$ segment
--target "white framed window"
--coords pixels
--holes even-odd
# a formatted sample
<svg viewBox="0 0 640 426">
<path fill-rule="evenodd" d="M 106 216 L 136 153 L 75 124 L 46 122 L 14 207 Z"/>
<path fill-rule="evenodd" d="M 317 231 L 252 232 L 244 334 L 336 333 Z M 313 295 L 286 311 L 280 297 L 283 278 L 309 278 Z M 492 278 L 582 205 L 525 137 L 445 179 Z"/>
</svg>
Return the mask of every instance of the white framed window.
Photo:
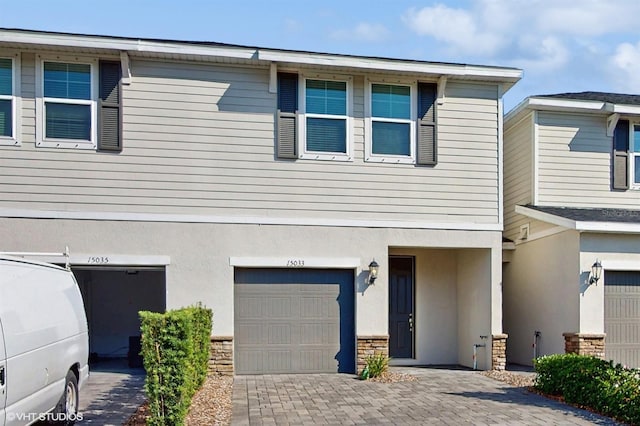
<svg viewBox="0 0 640 426">
<path fill-rule="evenodd" d="M 97 145 L 97 75 L 98 71 L 97 60 L 91 59 L 56 57 L 39 57 L 36 79 L 36 147 L 95 149 Z"/>
<path fill-rule="evenodd" d="M 366 124 L 365 147 L 365 161 L 372 162 L 401 163 L 415 164 L 416 160 L 417 82 L 392 82 L 374 79 L 366 81 L 365 100 L 365 120 Z"/>
<path fill-rule="evenodd" d="M 352 134 L 352 113 L 353 109 L 352 92 L 352 81 L 350 77 L 313 75 L 303 75 L 300 80 L 299 101 L 301 113 L 299 124 L 300 133 L 299 144 L 299 158 L 304 159 L 346 161 L 353 161 Z"/>
<path fill-rule="evenodd" d="M 20 58 L 19 54 L 15 54 L 5 55 L 0 51 L 0 145 L 5 145 L 20 146 L 20 140 L 19 135 L 20 121 L 19 104 L 20 99 L 19 92 L 20 85 L 19 78 L 20 74 L 19 69 Z"/>
<path fill-rule="evenodd" d="M 630 171 L 631 177 L 630 181 L 633 189 L 640 189 L 640 123 L 635 123 L 632 127 L 632 133 L 630 136 L 629 152 L 630 162 Z"/>
</svg>

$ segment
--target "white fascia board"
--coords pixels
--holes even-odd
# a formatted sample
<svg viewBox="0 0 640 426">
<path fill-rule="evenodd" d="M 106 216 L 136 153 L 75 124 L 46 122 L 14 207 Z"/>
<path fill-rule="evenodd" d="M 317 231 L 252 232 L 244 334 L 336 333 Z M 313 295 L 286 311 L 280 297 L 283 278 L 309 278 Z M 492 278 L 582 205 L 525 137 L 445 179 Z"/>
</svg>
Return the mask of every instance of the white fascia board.
<svg viewBox="0 0 640 426">
<path fill-rule="evenodd" d="M 0 218 L 38 218 L 80 220 L 150 222 L 189 223 L 244 224 L 281 225 L 344 227 L 356 227 L 406 229 L 466 230 L 473 231 L 503 231 L 503 224 L 495 223 L 455 222 L 427 222 L 388 220 L 360 220 L 317 218 L 230 216 L 217 216 L 170 214 L 141 213 L 100 212 L 63 211 L 0 208 Z"/>
<path fill-rule="evenodd" d="M 606 104 L 607 111 L 614 113 L 628 115 L 640 115 L 640 106 L 627 105 L 611 104 Z"/>
<path fill-rule="evenodd" d="M 603 112 L 610 112 L 606 103 L 599 101 L 589 101 L 553 98 L 528 97 L 506 114 L 505 119 L 505 123 L 509 123 L 515 118 L 527 110 L 542 110 L 553 111 L 576 112 L 590 112 L 594 113 Z"/>
<path fill-rule="evenodd" d="M 622 234 L 626 233 L 633 234 L 640 233 L 640 224 L 634 223 L 608 222 L 584 221 L 577 221 L 558 216 L 521 206 L 515 206 L 516 213 L 522 214 L 532 218 L 581 232 L 619 233 Z"/>
<path fill-rule="evenodd" d="M 576 229 L 576 221 L 558 216 L 536 210 L 532 209 L 523 206 L 515 205 L 515 212 L 532 218 L 534 219 L 564 227 L 570 229 Z"/>
<path fill-rule="evenodd" d="M 73 35 L 42 33 L 27 33 L 19 31 L 4 31 L 0 32 L 0 42 L 28 44 L 50 46 L 70 47 L 151 53 L 219 57 L 226 57 L 244 59 L 251 59 L 255 58 L 256 49 L 230 46 L 218 46 L 198 45 L 186 43 L 162 42 L 146 40 L 132 40 L 113 37 Z"/>
<path fill-rule="evenodd" d="M 258 60 L 322 66 L 342 67 L 371 70 L 378 70 L 454 76 L 467 77 L 489 78 L 498 81 L 514 83 L 522 78 L 522 70 L 517 69 L 475 66 L 470 65 L 445 64 L 407 61 L 380 58 L 356 57 L 326 54 L 281 51 L 264 49 L 258 49 Z"/>
<path fill-rule="evenodd" d="M 576 230 L 583 232 L 590 232 L 613 233 L 618 233 L 625 234 L 623 233 L 635 234 L 640 233 L 640 224 L 634 223 L 606 222 L 576 222 Z"/>
</svg>

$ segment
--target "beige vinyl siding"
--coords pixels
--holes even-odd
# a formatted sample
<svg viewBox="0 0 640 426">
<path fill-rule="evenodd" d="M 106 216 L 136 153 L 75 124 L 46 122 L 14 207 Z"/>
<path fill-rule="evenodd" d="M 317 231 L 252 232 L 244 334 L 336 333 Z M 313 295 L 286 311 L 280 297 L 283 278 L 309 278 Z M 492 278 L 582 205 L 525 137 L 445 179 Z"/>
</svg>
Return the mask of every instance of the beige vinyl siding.
<svg viewBox="0 0 640 426">
<path fill-rule="evenodd" d="M 123 87 L 124 129 L 124 149 L 120 154 L 68 149 L 35 149 L 34 54 L 22 54 L 23 106 L 23 147 L 1 150 L 0 163 L 0 207 L 27 209 L 91 212 L 113 212 L 346 219 L 451 222 L 498 223 L 497 86 L 450 81 L 447 85 L 445 104 L 438 107 L 438 165 L 434 167 L 364 162 L 364 75 L 353 75 L 354 114 L 353 127 L 355 161 L 351 162 L 299 160 L 279 160 L 274 157 L 274 123 L 276 95 L 268 92 L 269 68 L 187 62 L 165 62 L 131 57 L 132 83 Z"/>
<path fill-rule="evenodd" d="M 515 240 L 519 237 L 521 225 L 529 223 L 531 219 L 515 213 L 515 205 L 525 205 L 533 201 L 533 123 L 530 113 L 521 120 L 506 128 L 504 136 L 504 203 L 505 237 Z"/>
<path fill-rule="evenodd" d="M 625 191 L 611 191 L 611 161 L 612 139 L 606 135 L 606 117 L 602 116 L 539 112 L 539 201 L 541 205 L 576 207 L 604 207 L 637 208 L 640 198 L 640 191 L 633 190 Z"/>
</svg>

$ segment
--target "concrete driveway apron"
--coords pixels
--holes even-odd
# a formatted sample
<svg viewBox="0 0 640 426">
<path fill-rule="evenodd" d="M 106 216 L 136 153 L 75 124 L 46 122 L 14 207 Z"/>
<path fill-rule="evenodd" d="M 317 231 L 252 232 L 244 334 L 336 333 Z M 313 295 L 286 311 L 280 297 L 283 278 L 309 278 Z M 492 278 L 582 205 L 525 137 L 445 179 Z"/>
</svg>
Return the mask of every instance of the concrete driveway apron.
<svg viewBox="0 0 640 426">
<path fill-rule="evenodd" d="M 408 425 L 497 425 L 586 425 L 590 424 L 615 425 L 615 421 L 543 397 L 486 377 L 475 371 L 438 368 L 408 368 L 394 367 L 392 371 L 411 374 L 417 378 L 417 382 L 379 383 L 360 381 L 355 375 L 337 374 L 238 376 L 234 379 L 232 425 L 281 425 L 320 424 L 353 425 L 389 424 Z"/>
</svg>

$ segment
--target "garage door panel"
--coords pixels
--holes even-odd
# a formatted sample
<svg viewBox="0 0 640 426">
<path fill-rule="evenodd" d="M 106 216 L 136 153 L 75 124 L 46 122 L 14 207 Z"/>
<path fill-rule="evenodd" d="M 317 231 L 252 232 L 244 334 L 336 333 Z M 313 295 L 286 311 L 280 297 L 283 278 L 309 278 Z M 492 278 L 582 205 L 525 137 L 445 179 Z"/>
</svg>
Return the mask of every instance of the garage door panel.
<svg viewBox="0 0 640 426">
<path fill-rule="evenodd" d="M 605 347 L 605 353 L 606 357 L 629 367 L 640 368 L 640 273 L 633 271 L 605 271 L 605 301 L 604 305 L 606 342 Z"/>
<path fill-rule="evenodd" d="M 235 334 L 234 338 L 236 365 L 236 371 L 241 374 L 299 373 L 322 372 L 355 372 L 355 341 L 353 304 L 354 300 L 353 271 L 343 270 L 322 270 L 235 269 Z"/>
<path fill-rule="evenodd" d="M 292 328 L 290 324 L 286 323 L 280 324 L 267 324 L 267 330 L 268 339 L 266 343 L 270 345 L 276 345 L 280 344 L 289 345 L 292 343 Z"/>
</svg>

